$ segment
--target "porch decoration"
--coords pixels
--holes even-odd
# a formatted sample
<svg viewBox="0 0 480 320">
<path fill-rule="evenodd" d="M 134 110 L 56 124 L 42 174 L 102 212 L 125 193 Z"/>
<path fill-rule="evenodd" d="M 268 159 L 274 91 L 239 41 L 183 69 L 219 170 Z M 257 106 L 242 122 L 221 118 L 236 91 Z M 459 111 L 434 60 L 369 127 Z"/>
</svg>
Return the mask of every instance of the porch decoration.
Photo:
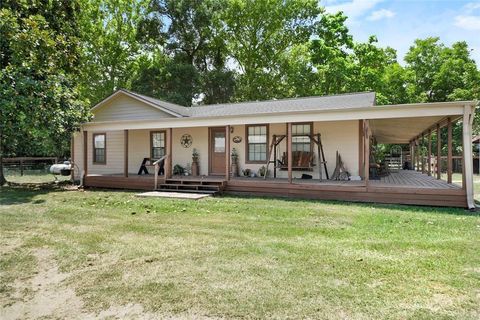
<svg viewBox="0 0 480 320">
<path fill-rule="evenodd" d="M 331 180 L 342 180 L 346 181 L 349 180 L 349 176 L 350 176 L 344 165 L 344 164 L 338 151 L 336 153 L 336 167 L 333 174 L 332 175 Z"/>
<path fill-rule="evenodd" d="M 238 177 L 238 160 L 239 156 L 237 151 L 236 148 L 232 148 L 231 157 L 231 176 L 234 177 Z"/>
<path fill-rule="evenodd" d="M 185 168 L 182 166 L 178 164 L 176 164 L 173 169 L 173 174 L 176 175 L 184 175 L 185 171 Z"/>
<path fill-rule="evenodd" d="M 239 143 L 243 142 L 242 141 L 242 137 L 240 136 L 236 136 L 234 137 L 233 138 L 233 142 L 238 144 Z"/>
<path fill-rule="evenodd" d="M 250 177 L 251 173 L 251 169 L 245 168 L 247 169 L 243 169 L 242 172 L 245 177 Z"/>
<path fill-rule="evenodd" d="M 265 178 L 268 176 L 269 172 L 269 171 L 266 166 L 263 166 L 259 168 L 258 172 L 258 176 Z"/>
<path fill-rule="evenodd" d="M 199 153 L 196 148 L 194 148 L 192 154 L 192 159 L 191 170 L 192 176 L 198 176 L 199 174 Z"/>
<path fill-rule="evenodd" d="M 183 134 L 180 140 L 181 145 L 185 148 L 189 148 L 192 144 L 193 143 L 193 139 L 191 135 L 189 134 Z"/>
</svg>

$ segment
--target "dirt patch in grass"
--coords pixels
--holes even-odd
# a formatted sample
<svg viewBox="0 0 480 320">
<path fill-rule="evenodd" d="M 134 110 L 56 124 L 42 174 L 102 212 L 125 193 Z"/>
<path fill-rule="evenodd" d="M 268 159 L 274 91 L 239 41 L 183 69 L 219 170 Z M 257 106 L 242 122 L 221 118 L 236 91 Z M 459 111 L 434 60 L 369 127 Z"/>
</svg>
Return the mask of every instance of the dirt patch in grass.
<svg viewBox="0 0 480 320">
<path fill-rule="evenodd" d="M 42 248 L 34 250 L 33 254 L 37 262 L 35 274 L 31 279 L 19 279 L 14 282 L 14 292 L 9 298 L 10 302 L 1 301 L 3 306 L 0 312 L 0 319 L 34 319 L 43 318 L 66 319 L 71 318 L 94 319 L 109 319 L 114 318 L 119 319 L 132 318 L 153 319 L 157 318 L 154 314 L 146 313 L 140 304 L 129 304 L 122 306 L 112 306 L 107 309 L 96 314 L 84 311 L 84 304 L 81 298 L 77 296 L 74 290 L 66 285 L 66 280 L 73 275 L 66 273 L 60 272 L 57 265 L 54 260 L 52 251 Z"/>
</svg>

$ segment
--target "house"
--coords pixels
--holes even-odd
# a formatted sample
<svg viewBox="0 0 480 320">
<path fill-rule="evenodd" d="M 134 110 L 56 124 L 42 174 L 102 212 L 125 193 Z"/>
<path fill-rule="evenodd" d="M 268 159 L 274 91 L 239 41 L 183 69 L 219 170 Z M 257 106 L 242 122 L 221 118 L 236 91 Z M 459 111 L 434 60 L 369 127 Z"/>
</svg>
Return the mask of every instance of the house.
<svg viewBox="0 0 480 320">
<path fill-rule="evenodd" d="M 83 178 L 84 186 L 151 190 L 155 189 L 212 191 L 219 190 L 232 193 L 356 201 L 474 208 L 472 162 L 472 122 L 477 101 L 469 101 L 375 106 L 375 93 L 369 92 L 325 96 L 187 107 L 181 106 L 125 90 L 118 90 L 91 109 L 94 116 L 90 122 L 84 123 L 72 139 L 72 159 L 76 165 L 76 176 Z M 459 185 L 452 183 L 452 157 L 451 138 L 452 124 L 457 121 L 463 121 L 463 183 Z M 376 163 L 374 150 L 375 143 L 407 145 L 396 160 L 396 168 L 383 169 Z M 192 155 L 194 148 L 198 153 L 198 176 L 174 175 L 174 167 L 192 167 Z M 448 131 L 448 138 L 432 147 L 431 133 L 443 129 Z M 442 168 L 442 159 L 438 152 L 444 144 L 448 147 L 447 168 Z M 232 172 L 232 150 L 237 156 L 237 172 Z M 143 162 L 149 174 L 138 174 Z M 447 172 L 447 180 L 441 180 L 441 171 Z M 248 169 L 257 177 L 244 176 Z M 343 165 L 337 168 L 337 153 Z M 262 170 L 268 172 L 266 177 L 259 176 Z M 332 180 L 333 171 L 340 180 Z"/>
</svg>

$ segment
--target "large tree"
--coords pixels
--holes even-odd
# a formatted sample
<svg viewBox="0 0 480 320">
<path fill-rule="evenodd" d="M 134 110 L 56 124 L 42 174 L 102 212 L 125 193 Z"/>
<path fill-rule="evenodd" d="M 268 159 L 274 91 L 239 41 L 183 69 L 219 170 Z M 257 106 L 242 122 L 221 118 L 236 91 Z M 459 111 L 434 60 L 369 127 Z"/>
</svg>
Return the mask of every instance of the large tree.
<svg viewBox="0 0 480 320">
<path fill-rule="evenodd" d="M 137 70 L 137 57 L 141 54 L 142 44 L 138 31 L 147 26 L 141 24 L 146 13 L 149 0 L 82 0 L 81 5 L 81 13 L 79 22 L 82 42 L 82 66 L 80 70 L 81 90 L 82 96 L 90 100 L 93 105 L 98 102 L 119 88 L 130 88 L 132 76 Z"/>
<path fill-rule="evenodd" d="M 306 43 L 312 34 L 314 24 L 318 15 L 321 11 L 316 0 L 267 0 L 263 1 L 247 0 L 230 0 L 227 5 L 222 18 L 226 28 L 226 36 L 229 53 L 234 61 L 234 67 L 238 68 L 240 72 L 236 94 L 236 100 L 253 100 L 277 97 L 281 94 L 281 86 L 283 72 L 282 67 L 287 56 L 295 46 Z"/>
<path fill-rule="evenodd" d="M 44 155 L 48 154 L 67 155 L 71 133 L 80 122 L 86 119 L 87 113 L 75 87 L 74 76 L 79 61 L 77 31 L 78 4 L 73 1 L 34 1 L 30 3 L 18 1 L 3 1 L 0 10 L 0 176 L 0 185 L 5 183 L 3 172 L 2 159 L 3 155 Z"/>
</svg>

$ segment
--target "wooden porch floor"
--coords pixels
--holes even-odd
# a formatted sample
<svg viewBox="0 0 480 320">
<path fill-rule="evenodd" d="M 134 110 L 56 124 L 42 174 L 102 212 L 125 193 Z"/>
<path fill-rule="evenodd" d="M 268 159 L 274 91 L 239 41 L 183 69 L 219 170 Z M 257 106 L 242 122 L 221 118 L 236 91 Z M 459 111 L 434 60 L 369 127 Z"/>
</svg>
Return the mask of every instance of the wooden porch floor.
<svg viewBox="0 0 480 320">
<path fill-rule="evenodd" d="M 454 184 L 450 184 L 443 180 L 439 180 L 432 176 L 411 170 L 401 170 L 398 172 L 394 172 L 377 180 L 370 180 L 369 185 L 376 187 L 390 187 L 413 188 L 442 189 L 461 189 L 461 186 Z M 365 186 L 365 181 L 340 181 L 328 180 L 308 179 L 293 179 L 292 184 L 309 184 L 329 186 L 346 186 L 350 187 L 361 186 Z M 288 184 L 288 178 L 279 178 L 267 177 L 266 179 L 259 177 L 233 177 L 231 181 L 263 183 L 273 183 Z M 174 176 L 170 179 L 179 180 L 199 180 L 216 182 L 225 181 L 224 176 L 207 176 Z M 130 181 L 136 180 L 145 182 L 154 180 L 154 174 L 143 175 L 131 174 L 126 178 Z M 87 177 L 123 177 L 123 174 L 115 174 L 105 175 L 91 174 Z M 163 176 L 159 176 L 159 179 L 164 180 Z"/>
</svg>

